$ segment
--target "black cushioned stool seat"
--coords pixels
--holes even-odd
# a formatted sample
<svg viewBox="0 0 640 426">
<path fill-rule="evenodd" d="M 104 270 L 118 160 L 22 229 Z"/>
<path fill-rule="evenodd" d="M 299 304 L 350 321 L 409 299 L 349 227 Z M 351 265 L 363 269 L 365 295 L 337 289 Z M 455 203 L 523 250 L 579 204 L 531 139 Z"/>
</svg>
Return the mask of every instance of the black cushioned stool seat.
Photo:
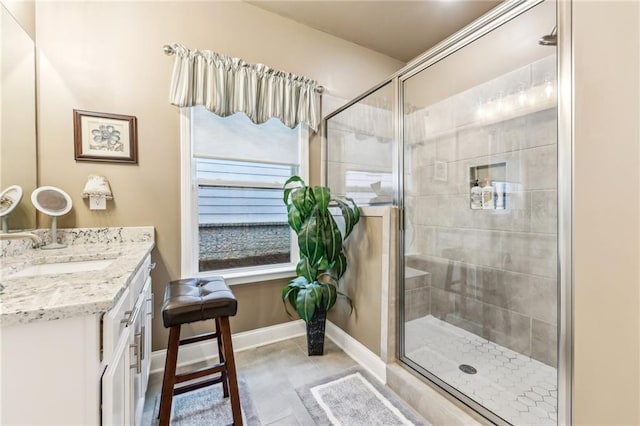
<svg viewBox="0 0 640 426">
<path fill-rule="evenodd" d="M 230 397 L 233 420 L 233 425 L 242 425 L 242 420 L 239 395 L 229 321 L 229 317 L 237 313 L 237 300 L 221 276 L 208 278 L 194 278 L 172 281 L 166 287 L 162 313 L 164 326 L 170 330 L 168 343 L 159 414 L 160 426 L 169 426 L 173 396 L 218 383 L 222 383 L 224 397 Z M 190 373 L 176 374 L 176 368 L 179 346 L 202 341 L 217 338 L 219 363 Z M 207 333 L 180 340 L 180 329 L 183 324 L 215 319 L 216 332 Z M 217 376 L 197 383 L 193 380 L 213 375 Z M 191 382 L 190 384 L 176 387 L 176 383 Z"/>
<path fill-rule="evenodd" d="M 173 326 L 225 316 L 235 316 L 237 309 L 237 300 L 226 284 L 222 277 L 212 277 L 210 278 L 196 278 L 184 279 L 170 282 L 166 289 L 162 311 L 164 327 L 168 328 Z"/>
</svg>

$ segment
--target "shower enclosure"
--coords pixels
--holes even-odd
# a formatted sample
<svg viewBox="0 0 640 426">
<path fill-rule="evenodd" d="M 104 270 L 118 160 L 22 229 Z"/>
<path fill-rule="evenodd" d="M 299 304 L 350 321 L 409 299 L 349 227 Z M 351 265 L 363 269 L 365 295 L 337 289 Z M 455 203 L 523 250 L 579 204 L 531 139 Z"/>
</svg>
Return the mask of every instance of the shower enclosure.
<svg viewBox="0 0 640 426">
<path fill-rule="evenodd" d="M 548 1 L 509 1 L 479 21 L 422 56 L 382 84 L 326 117 L 327 182 L 337 193 L 357 198 L 360 205 L 395 204 L 401 209 L 398 273 L 399 280 L 398 355 L 402 362 L 496 423 L 527 424 L 558 424 L 560 391 L 560 416 L 566 416 L 566 377 L 557 373 L 566 369 L 566 311 L 566 270 L 564 201 L 571 188 L 563 169 L 567 165 L 566 147 L 559 142 L 559 118 L 564 121 L 558 89 L 559 68 L 556 41 L 558 4 Z"/>
</svg>

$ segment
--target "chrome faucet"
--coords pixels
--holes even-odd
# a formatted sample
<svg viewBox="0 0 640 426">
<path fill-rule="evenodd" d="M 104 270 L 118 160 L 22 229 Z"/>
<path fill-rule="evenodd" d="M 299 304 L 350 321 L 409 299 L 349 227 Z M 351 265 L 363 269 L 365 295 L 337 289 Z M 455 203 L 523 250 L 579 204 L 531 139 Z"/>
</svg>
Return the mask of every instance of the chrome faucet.
<svg viewBox="0 0 640 426">
<path fill-rule="evenodd" d="M 0 240 L 28 239 L 32 241 L 33 245 L 32 244 L 33 248 L 38 248 L 42 246 L 44 242 L 39 236 L 33 233 L 29 232 L 16 232 L 14 233 L 0 233 Z"/>
</svg>

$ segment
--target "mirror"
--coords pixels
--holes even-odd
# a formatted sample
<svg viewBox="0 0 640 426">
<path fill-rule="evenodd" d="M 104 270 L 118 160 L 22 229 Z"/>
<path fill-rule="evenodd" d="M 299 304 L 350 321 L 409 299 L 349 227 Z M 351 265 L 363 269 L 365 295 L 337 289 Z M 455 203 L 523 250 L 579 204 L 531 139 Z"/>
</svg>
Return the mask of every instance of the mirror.
<svg viewBox="0 0 640 426">
<path fill-rule="evenodd" d="M 51 243 L 41 247 L 44 249 L 53 249 L 67 247 L 57 242 L 57 217 L 68 213 L 72 207 L 72 201 L 69 195 L 61 189 L 50 186 L 43 186 L 32 192 L 31 199 L 32 203 L 37 210 L 51 217 Z"/>
<path fill-rule="evenodd" d="M 9 224 L 8 220 L 9 216 L 16 208 L 20 203 L 22 199 L 23 195 L 23 191 L 21 187 L 17 185 L 14 185 L 7 188 L 0 193 L 0 217 L 2 217 L 2 232 L 6 234 L 9 230 Z"/>
<path fill-rule="evenodd" d="M 54 217 L 61 216 L 67 213 L 71 210 L 72 204 L 71 200 L 68 194 L 59 188 L 48 186 L 44 186 L 33 191 L 31 198 L 33 204 L 38 210 L 47 215 Z"/>
<path fill-rule="evenodd" d="M 35 47 L 33 40 L 14 18 L 4 5 L 0 5 L 0 119 L 2 124 L 0 128 L 0 189 L 19 185 L 27 194 L 37 187 L 36 160 Z M 27 202 L 18 203 L 12 210 L 10 229 L 31 229 L 36 227 L 36 210 Z"/>
</svg>

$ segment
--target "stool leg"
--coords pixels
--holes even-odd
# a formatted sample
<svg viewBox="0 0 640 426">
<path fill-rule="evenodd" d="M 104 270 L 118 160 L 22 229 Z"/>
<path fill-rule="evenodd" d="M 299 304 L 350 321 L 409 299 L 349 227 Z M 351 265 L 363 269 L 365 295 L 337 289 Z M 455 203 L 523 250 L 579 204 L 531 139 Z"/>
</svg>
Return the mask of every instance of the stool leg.
<svg viewBox="0 0 640 426">
<path fill-rule="evenodd" d="M 219 321 L 226 367 L 228 373 L 230 397 L 234 426 L 243 426 L 242 418 L 236 371 L 229 321 L 229 317 L 220 317 Z"/>
<path fill-rule="evenodd" d="M 180 325 L 170 327 L 168 345 L 167 349 L 165 367 L 159 413 L 159 426 L 169 426 L 172 404 L 176 375 L 176 369 L 180 335 Z"/>
<path fill-rule="evenodd" d="M 220 329 L 219 317 L 215 317 L 215 321 L 217 337 L 217 341 L 219 357 L 219 363 L 225 363 L 225 359 L 222 348 L 222 340 L 221 336 Z M 229 397 L 228 380 L 228 375 L 226 369 L 221 373 L 222 377 L 223 393 L 224 398 Z"/>
</svg>

